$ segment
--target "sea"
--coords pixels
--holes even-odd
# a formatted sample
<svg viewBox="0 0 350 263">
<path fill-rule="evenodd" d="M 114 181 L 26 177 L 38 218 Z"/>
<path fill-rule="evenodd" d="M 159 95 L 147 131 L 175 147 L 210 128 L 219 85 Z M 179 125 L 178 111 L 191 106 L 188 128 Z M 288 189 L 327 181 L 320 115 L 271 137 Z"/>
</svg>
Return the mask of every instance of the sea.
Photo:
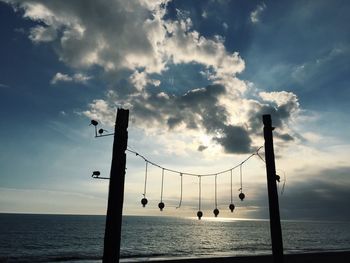
<svg viewBox="0 0 350 263">
<path fill-rule="evenodd" d="M 169 259 L 206 257 L 217 257 L 271 254 L 271 247 L 269 221 L 263 220 L 242 220 L 219 218 L 204 218 L 200 220 L 193 218 L 138 216 L 123 216 L 121 254 L 122 262 L 136 262 Z M 95 262 L 102 262 L 105 216 L 89 215 L 49 215 L 27 214 L 0 214 L 0 262 L 78 262 L 82 263 Z M 283 240 L 285 253 L 296 253 L 350 250 L 350 222 L 286 221 L 282 221 Z"/>
</svg>

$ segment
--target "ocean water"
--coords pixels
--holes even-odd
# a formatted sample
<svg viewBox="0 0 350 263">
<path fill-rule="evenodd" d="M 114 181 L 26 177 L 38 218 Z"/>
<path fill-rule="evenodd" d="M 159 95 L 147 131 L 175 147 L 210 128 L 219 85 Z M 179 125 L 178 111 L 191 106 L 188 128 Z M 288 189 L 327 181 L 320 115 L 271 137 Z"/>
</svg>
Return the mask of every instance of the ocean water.
<svg viewBox="0 0 350 263">
<path fill-rule="evenodd" d="M 269 221 L 259 221 L 220 219 L 205 219 L 200 221 L 194 218 L 156 217 L 124 216 L 123 221 L 121 256 L 124 262 L 134 262 L 162 258 L 235 256 L 240 255 L 254 255 L 271 254 L 271 247 L 269 227 Z M 0 214 L 0 262 L 100 262 L 102 257 L 105 216 L 45 215 L 15 214 Z M 321 222 L 283 221 L 282 226 L 285 253 L 292 253 L 341 250 L 350 250 L 350 222 Z"/>
</svg>

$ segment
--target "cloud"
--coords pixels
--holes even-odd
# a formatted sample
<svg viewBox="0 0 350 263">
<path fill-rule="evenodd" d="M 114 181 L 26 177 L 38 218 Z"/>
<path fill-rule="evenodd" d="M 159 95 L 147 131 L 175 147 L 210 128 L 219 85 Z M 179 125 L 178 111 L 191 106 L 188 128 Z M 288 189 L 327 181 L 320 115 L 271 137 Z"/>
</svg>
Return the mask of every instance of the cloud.
<svg viewBox="0 0 350 263">
<path fill-rule="evenodd" d="M 304 172 L 301 168 L 298 173 L 292 174 L 287 174 L 287 180 L 285 186 L 283 195 L 279 194 L 279 200 L 281 219 L 286 220 L 300 219 L 311 220 L 335 220 L 346 221 L 350 220 L 350 212 L 347 208 L 350 204 L 350 195 L 349 188 L 350 182 L 349 178 L 350 170 L 350 166 L 336 166 L 325 169 L 321 169 L 311 172 Z M 249 186 L 257 190 L 255 197 L 250 202 L 260 208 L 250 215 L 256 218 L 269 218 L 265 208 L 267 205 L 267 190 L 260 187 Z M 282 189 L 280 184 L 279 190 Z"/>
<path fill-rule="evenodd" d="M 57 34 L 56 29 L 55 31 L 52 27 L 36 26 L 30 30 L 30 34 L 29 37 L 32 41 L 36 43 L 43 42 L 50 42 L 54 40 L 56 38 Z"/>
<path fill-rule="evenodd" d="M 155 1 L 151 3 L 145 1 L 128 1 L 128 5 L 123 1 L 76 1 L 72 2 L 50 1 L 9 1 L 24 10 L 24 17 L 40 23 L 32 28 L 29 37 L 34 42 L 46 42 L 55 41 L 57 53 L 62 61 L 73 67 L 88 68 L 94 66 L 100 66 L 106 71 L 117 71 L 123 69 L 137 70 L 142 67 L 146 73 L 160 73 L 167 69 L 166 63 L 200 63 L 213 70 L 213 78 L 220 79 L 228 75 L 233 75 L 240 72 L 244 69 L 244 62 L 237 53 L 227 52 L 222 40 L 219 36 L 213 39 L 208 39 L 202 36 L 198 32 L 191 29 L 192 23 L 187 13 L 178 10 L 178 20 L 174 21 L 162 19 L 166 13 L 165 5 L 167 1 Z M 103 19 L 100 15 L 100 11 L 104 13 Z"/>
<path fill-rule="evenodd" d="M 285 128 L 293 117 L 295 117 L 299 114 L 300 107 L 297 96 L 291 92 L 281 91 L 279 92 L 260 92 L 259 95 L 263 102 L 264 103 L 259 103 L 256 101 L 251 101 L 250 111 L 248 115 L 250 126 L 253 132 L 258 132 L 261 128 L 261 116 L 265 114 L 270 114 L 273 121 L 273 125 L 281 131 Z M 282 135 L 284 136 L 280 136 L 280 139 L 291 140 L 290 136 L 286 134 Z"/>
<path fill-rule="evenodd" d="M 209 147 L 202 145 L 198 146 L 198 149 L 197 150 L 201 152 L 207 149 Z"/>
<path fill-rule="evenodd" d="M 155 4 L 161 3 L 154 0 L 154 4 L 147 1 L 113 1 L 76 1 L 72 2 L 50 1 L 8 1 L 16 7 L 24 11 L 24 17 L 38 23 L 38 25 L 33 27 L 29 36 L 34 42 L 47 41 L 56 41 L 57 53 L 62 61 L 71 66 L 76 67 L 84 67 L 99 66 L 106 70 L 117 70 L 123 68 L 130 68 L 134 69 L 147 64 L 147 68 L 151 71 L 158 71 L 163 67 L 161 61 L 155 60 L 153 45 L 156 45 L 144 29 L 144 23 L 151 15 L 149 8 L 155 8 Z"/>
<path fill-rule="evenodd" d="M 214 139 L 222 145 L 223 145 L 226 152 L 231 153 L 247 153 L 252 151 L 251 146 L 252 141 L 249 136 L 248 132 L 242 127 L 238 126 L 229 125 L 225 127 L 224 128 L 223 136 L 219 137 L 215 137 Z"/>
<path fill-rule="evenodd" d="M 76 73 L 71 76 L 69 75 L 58 72 L 58 73 L 54 74 L 56 75 L 52 78 L 51 83 L 53 85 L 58 83 L 59 82 L 70 82 L 86 84 L 88 80 L 89 80 L 93 77 L 80 73 Z"/>
<path fill-rule="evenodd" d="M 286 192 L 281 201 L 282 211 L 285 218 L 305 218 L 321 220 L 321 219 L 336 220 L 350 220 L 350 212 L 345 208 L 350 206 L 349 179 L 350 167 L 335 167 L 319 171 L 315 174 L 307 175 L 314 179 L 305 180 L 304 182 L 295 184 L 289 186 L 287 185 Z"/>
<path fill-rule="evenodd" d="M 293 70 L 292 75 L 293 80 L 299 83 L 304 83 L 308 81 L 312 82 L 319 81 L 324 81 L 321 75 L 320 78 L 320 72 L 327 72 L 334 68 L 335 63 L 338 67 L 340 62 L 344 59 L 350 54 L 350 48 L 343 45 L 338 44 L 327 51 L 324 55 L 305 62 L 299 65 L 295 66 Z"/>
<path fill-rule="evenodd" d="M 245 153 L 250 151 L 255 144 L 254 138 L 261 129 L 261 113 L 272 113 L 276 125 L 280 128 L 281 140 L 289 141 L 288 124 L 299 106 L 293 93 L 261 93 L 258 98 L 244 98 L 250 86 L 236 76 L 245 69 L 245 63 L 238 52 L 228 51 L 224 44 L 224 38 L 218 35 L 208 39 L 193 29 L 190 13 L 178 9 L 176 19 L 169 19 L 166 15 L 168 1 L 119 1 L 10 1 L 18 8 L 23 10 L 24 17 L 38 23 L 31 29 L 29 37 L 35 43 L 45 42 L 53 44 L 60 60 L 75 70 L 83 70 L 97 67 L 103 70 L 107 76 L 112 76 L 115 86 L 106 93 L 106 97 L 92 101 L 84 114 L 89 117 L 98 119 L 105 123 L 113 125 L 116 108 L 122 106 L 131 109 L 131 120 L 135 126 L 148 130 L 163 129 L 173 132 L 186 132 L 199 136 L 205 134 L 212 138 L 212 143 L 218 143 L 227 153 Z M 199 65 L 209 85 L 197 87 L 180 87 L 184 94 L 173 94 L 169 88 L 161 88 L 161 75 L 175 65 Z M 86 83 L 91 77 L 78 73 L 71 75 L 56 73 L 50 84 L 65 82 Z M 260 5 L 253 17 L 257 18 L 266 5 Z"/>
<path fill-rule="evenodd" d="M 156 79 L 150 79 L 148 75 L 144 71 L 142 72 L 136 71 L 128 78 L 130 79 L 130 83 L 134 85 L 134 86 L 138 91 L 142 91 L 147 85 L 159 86 L 161 83 L 161 81 Z"/>
<path fill-rule="evenodd" d="M 250 15 L 250 21 L 255 24 L 259 22 L 260 20 L 260 16 L 262 12 L 266 9 L 266 7 L 265 3 L 261 3 L 263 4 L 257 5 L 256 9 L 251 12 Z"/>
<path fill-rule="evenodd" d="M 276 105 L 272 104 L 267 104 L 263 101 L 241 99 L 230 93 L 228 89 L 222 85 L 218 84 L 214 84 L 208 86 L 191 90 L 180 96 L 173 95 L 150 87 L 142 93 L 137 92 L 125 98 L 121 98 L 116 91 L 109 91 L 105 100 L 95 100 L 90 105 L 90 109 L 83 113 L 90 118 L 101 120 L 110 125 L 113 125 L 116 108 L 121 107 L 129 108 L 131 110 L 130 115 L 133 125 L 149 131 L 156 130 L 166 130 L 170 132 L 194 132 L 198 137 L 202 134 L 207 134 L 212 138 L 212 142 L 220 144 L 227 153 L 249 153 L 257 146 L 253 138 L 256 135 L 260 135 L 262 131 L 261 114 L 271 114 L 273 119 L 273 123 L 278 129 L 276 132 L 276 138 L 286 142 L 293 140 L 293 136 L 288 133 L 288 124 L 299 109 L 299 105 L 296 97 L 293 93 L 283 92 L 265 93 L 261 96 L 266 100 L 277 101 Z M 227 100 L 231 101 L 236 100 L 236 106 L 235 111 L 239 110 L 242 114 L 248 116 L 248 121 L 241 122 L 236 120 L 230 111 L 231 103 L 228 107 L 226 103 Z M 199 146 L 198 150 L 204 150 L 204 148 Z"/>
</svg>

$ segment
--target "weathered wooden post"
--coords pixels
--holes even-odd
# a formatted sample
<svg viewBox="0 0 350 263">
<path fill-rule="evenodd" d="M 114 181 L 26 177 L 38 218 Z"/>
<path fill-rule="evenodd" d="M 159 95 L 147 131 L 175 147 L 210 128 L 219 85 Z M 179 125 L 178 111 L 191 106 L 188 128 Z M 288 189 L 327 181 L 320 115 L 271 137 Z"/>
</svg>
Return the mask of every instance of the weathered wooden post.
<svg viewBox="0 0 350 263">
<path fill-rule="evenodd" d="M 104 245 L 103 263 L 112 263 L 119 262 L 120 252 L 121 231 L 122 221 L 122 216 L 124 193 L 125 172 L 126 164 L 126 156 L 125 152 L 127 148 L 128 132 L 127 133 L 129 114 L 129 110 L 118 109 L 117 114 L 115 128 L 113 148 L 111 169 L 110 174 L 109 189 L 107 213 L 105 230 Z"/>
<path fill-rule="evenodd" d="M 266 163 L 267 181 L 268 193 L 269 205 L 270 223 L 270 227 L 272 246 L 272 251 L 273 255 L 274 263 L 283 263 L 283 246 L 281 226 L 280 219 L 279 207 L 277 187 L 276 182 L 277 179 L 275 165 L 275 160 L 273 144 L 273 136 L 272 132 L 274 128 L 272 126 L 271 115 L 263 115 L 264 132 L 265 146 L 265 157 Z"/>
</svg>

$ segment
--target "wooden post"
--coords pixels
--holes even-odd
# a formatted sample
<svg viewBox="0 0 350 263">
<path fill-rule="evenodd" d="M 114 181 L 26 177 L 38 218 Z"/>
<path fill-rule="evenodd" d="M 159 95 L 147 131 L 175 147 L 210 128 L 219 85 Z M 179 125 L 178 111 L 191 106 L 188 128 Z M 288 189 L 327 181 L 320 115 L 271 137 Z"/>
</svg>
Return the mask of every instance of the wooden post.
<svg viewBox="0 0 350 263">
<path fill-rule="evenodd" d="M 264 132 L 265 146 L 265 157 L 266 163 L 267 181 L 268 193 L 269 205 L 270 223 L 270 227 L 272 246 L 272 251 L 273 255 L 274 263 L 283 263 L 283 246 L 281 226 L 280 219 L 279 207 L 277 187 L 276 182 L 277 176 L 276 178 L 275 160 L 273 144 L 273 136 L 272 132 L 274 128 L 272 126 L 271 115 L 263 115 Z"/>
<path fill-rule="evenodd" d="M 122 221 L 122 216 L 124 193 L 125 172 L 126 164 L 126 156 L 125 152 L 127 148 L 128 132 L 127 133 L 129 114 L 129 110 L 118 109 L 117 114 L 115 128 L 113 148 L 112 161 L 110 174 L 109 189 L 107 213 L 105 230 L 104 245 L 103 263 L 112 263 L 119 262 L 120 252 L 121 231 Z"/>
</svg>

